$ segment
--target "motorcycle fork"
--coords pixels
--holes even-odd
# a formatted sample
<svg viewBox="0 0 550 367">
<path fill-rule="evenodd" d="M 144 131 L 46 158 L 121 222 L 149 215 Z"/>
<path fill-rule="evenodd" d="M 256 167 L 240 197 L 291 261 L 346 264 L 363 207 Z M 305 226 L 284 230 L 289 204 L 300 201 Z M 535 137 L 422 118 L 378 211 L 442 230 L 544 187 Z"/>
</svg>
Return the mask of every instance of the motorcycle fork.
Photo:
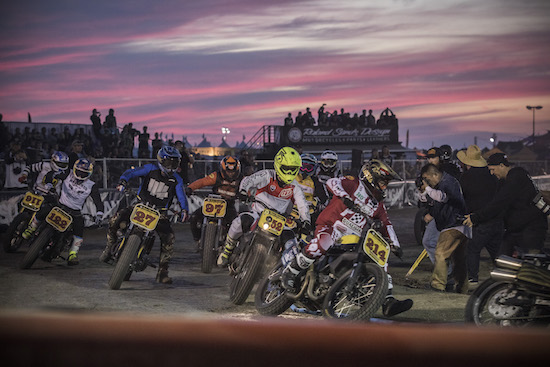
<svg viewBox="0 0 550 367">
<path fill-rule="evenodd" d="M 362 266 L 366 260 L 366 256 L 363 252 L 359 252 L 356 260 L 353 264 L 352 271 L 346 285 L 345 290 L 346 294 L 351 294 L 354 289 L 355 289 L 355 285 L 364 267 Z"/>
</svg>

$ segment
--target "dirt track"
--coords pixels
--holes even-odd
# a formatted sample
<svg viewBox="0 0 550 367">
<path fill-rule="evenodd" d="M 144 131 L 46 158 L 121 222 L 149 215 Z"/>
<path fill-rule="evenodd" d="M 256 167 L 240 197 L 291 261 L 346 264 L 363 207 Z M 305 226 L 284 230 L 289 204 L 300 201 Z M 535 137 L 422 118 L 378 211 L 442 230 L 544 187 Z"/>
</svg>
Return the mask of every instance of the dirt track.
<svg viewBox="0 0 550 367">
<path fill-rule="evenodd" d="M 175 282 L 170 286 L 155 284 L 154 279 L 157 270 L 150 268 L 140 273 L 133 273 L 131 281 L 123 283 L 122 288 L 115 292 L 106 286 L 112 271 L 112 267 L 96 260 L 104 247 L 105 229 L 86 230 L 85 243 L 80 253 L 81 264 L 70 268 L 61 259 L 49 264 L 38 260 L 31 270 L 19 270 L 17 266 L 24 253 L 24 248 L 15 254 L 0 254 L 0 261 L 0 301 L 2 310 L 56 310 L 98 312 L 113 312 L 159 314 L 194 314 L 207 317 L 222 318 L 237 318 L 261 320 L 254 307 L 252 294 L 243 306 L 234 306 L 228 300 L 228 288 L 229 278 L 225 270 L 216 269 L 210 274 L 203 274 L 200 270 L 200 257 L 195 251 L 188 224 L 176 224 L 176 252 L 169 271 Z M 389 270 L 394 280 L 394 293 L 397 298 L 412 298 L 415 303 L 411 310 L 393 318 L 396 322 L 463 323 L 463 310 L 469 296 L 451 293 L 440 294 L 424 289 L 431 275 L 431 264 L 426 258 L 408 280 L 404 276 L 422 249 L 415 243 L 412 229 L 416 207 L 389 211 L 404 251 L 403 261 L 391 256 Z M 319 318 L 315 316 L 289 310 L 281 317 L 290 318 Z M 482 262 L 481 280 L 488 275 L 488 257 L 484 256 Z M 153 255 L 158 250 L 158 246 L 153 249 Z"/>
</svg>

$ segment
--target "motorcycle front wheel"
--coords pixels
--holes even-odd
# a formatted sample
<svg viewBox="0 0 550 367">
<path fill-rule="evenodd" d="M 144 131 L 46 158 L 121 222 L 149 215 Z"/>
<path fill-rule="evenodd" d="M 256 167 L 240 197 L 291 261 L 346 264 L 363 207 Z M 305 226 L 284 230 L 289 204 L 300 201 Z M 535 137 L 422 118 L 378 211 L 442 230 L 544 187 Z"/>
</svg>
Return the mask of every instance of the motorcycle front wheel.
<svg viewBox="0 0 550 367">
<path fill-rule="evenodd" d="M 522 303 L 526 305 L 531 303 L 526 299 L 527 295 L 519 293 L 520 291 L 512 287 L 511 283 L 492 279 L 487 279 L 477 287 L 468 300 L 465 311 L 465 321 L 471 323 L 478 325 L 494 325 L 508 327 L 518 327 L 530 325 L 536 322 L 536 315 L 530 315 L 529 309 L 522 307 Z M 519 303 L 518 300 L 524 300 Z M 534 316 L 532 319 L 528 316 Z"/>
<path fill-rule="evenodd" d="M 323 313 L 325 317 L 332 318 L 354 320 L 363 320 L 367 321 L 373 317 L 384 301 L 388 291 L 388 277 L 384 270 L 377 265 L 370 263 L 365 263 L 351 292 L 347 290 L 348 281 L 352 273 L 351 269 L 338 278 L 328 291 L 323 304 Z"/>
<path fill-rule="evenodd" d="M 280 278 L 284 267 L 280 262 L 276 267 L 271 270 L 268 274 L 261 279 L 256 290 L 255 297 L 255 307 L 260 314 L 266 316 L 274 316 L 279 315 L 286 311 L 294 302 L 286 296 L 286 292 L 282 285 Z"/>
<path fill-rule="evenodd" d="M 5 234 L 3 245 L 3 248 L 6 253 L 12 253 L 17 251 L 24 240 L 21 236 L 23 232 L 27 227 L 32 216 L 29 212 L 25 211 L 16 216 L 10 224 Z"/>
<path fill-rule="evenodd" d="M 122 282 L 126 279 L 130 278 L 128 274 L 131 264 L 135 261 L 141 242 L 141 237 L 135 234 L 133 234 L 128 237 L 121 255 L 116 264 L 113 272 L 109 281 L 109 285 L 110 289 L 116 290 L 120 289 Z"/>
<path fill-rule="evenodd" d="M 243 263 L 240 272 L 234 275 L 230 284 L 230 296 L 229 298 L 232 303 L 236 305 L 240 305 L 244 303 L 252 290 L 258 277 L 263 264 L 263 261 L 265 257 L 265 247 L 261 245 L 248 244 L 252 246 L 245 258 L 242 259 Z"/>
<path fill-rule="evenodd" d="M 204 273 L 211 273 L 214 262 L 215 257 L 214 250 L 216 238 L 218 227 L 215 222 L 208 222 L 205 231 L 204 238 L 200 240 L 204 242 L 202 242 L 202 256 L 201 271 Z"/>
<path fill-rule="evenodd" d="M 42 230 L 30 245 L 29 249 L 20 263 L 19 266 L 20 269 L 29 269 L 40 255 L 45 246 L 51 238 L 55 229 L 48 225 Z"/>
</svg>

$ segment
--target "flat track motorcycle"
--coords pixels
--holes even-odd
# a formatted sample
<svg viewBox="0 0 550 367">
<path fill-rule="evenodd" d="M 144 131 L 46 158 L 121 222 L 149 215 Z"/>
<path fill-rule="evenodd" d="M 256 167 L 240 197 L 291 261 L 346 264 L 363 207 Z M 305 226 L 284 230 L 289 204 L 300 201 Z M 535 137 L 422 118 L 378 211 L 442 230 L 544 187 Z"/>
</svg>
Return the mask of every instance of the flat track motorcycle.
<svg viewBox="0 0 550 367">
<path fill-rule="evenodd" d="M 202 208 L 203 220 L 199 248 L 202 255 L 201 267 L 201 271 L 205 273 L 210 273 L 217 257 L 219 250 L 223 248 L 223 245 L 227 231 L 227 228 L 224 219 L 226 215 L 228 202 L 219 195 L 210 193 L 204 200 Z"/>
</svg>

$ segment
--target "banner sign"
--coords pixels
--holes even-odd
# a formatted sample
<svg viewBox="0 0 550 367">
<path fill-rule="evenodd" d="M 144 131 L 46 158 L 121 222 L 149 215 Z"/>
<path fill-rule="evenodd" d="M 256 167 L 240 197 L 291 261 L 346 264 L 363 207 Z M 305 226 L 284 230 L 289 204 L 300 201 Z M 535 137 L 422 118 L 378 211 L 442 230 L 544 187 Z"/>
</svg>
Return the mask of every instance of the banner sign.
<svg viewBox="0 0 550 367">
<path fill-rule="evenodd" d="M 398 138 L 397 127 L 389 128 L 382 128 L 360 127 L 353 128 L 319 127 L 286 127 L 286 138 L 290 144 L 322 145 L 333 144 L 358 144 L 381 143 L 398 143 Z"/>
</svg>

